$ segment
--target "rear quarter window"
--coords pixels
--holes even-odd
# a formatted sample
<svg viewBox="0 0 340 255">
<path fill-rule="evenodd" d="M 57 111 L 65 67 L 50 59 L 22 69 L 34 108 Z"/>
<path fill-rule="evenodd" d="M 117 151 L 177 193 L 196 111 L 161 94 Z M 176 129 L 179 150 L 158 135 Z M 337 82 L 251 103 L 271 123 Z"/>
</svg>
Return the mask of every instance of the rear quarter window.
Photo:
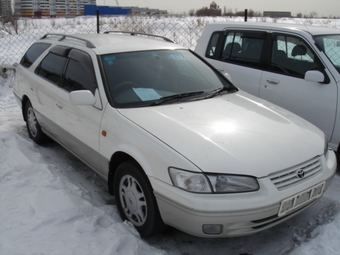
<svg viewBox="0 0 340 255">
<path fill-rule="evenodd" d="M 25 54 L 22 58 L 20 62 L 20 64 L 28 68 L 32 65 L 37 58 L 48 48 L 49 48 L 51 44 L 45 43 L 35 43 L 27 50 Z"/>
<path fill-rule="evenodd" d="M 206 52 L 206 57 L 213 57 L 215 53 L 217 47 L 217 43 L 219 39 L 220 33 L 221 32 L 217 32 L 213 33 L 210 39 Z"/>
</svg>

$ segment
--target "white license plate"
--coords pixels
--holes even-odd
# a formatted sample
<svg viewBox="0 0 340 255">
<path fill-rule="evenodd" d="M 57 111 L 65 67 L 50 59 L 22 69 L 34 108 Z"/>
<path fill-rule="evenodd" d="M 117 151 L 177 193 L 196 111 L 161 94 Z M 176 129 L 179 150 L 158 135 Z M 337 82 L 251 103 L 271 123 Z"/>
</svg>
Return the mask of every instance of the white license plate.
<svg viewBox="0 0 340 255">
<path fill-rule="evenodd" d="M 306 190 L 288 198 L 282 201 L 278 215 L 280 217 L 290 213 L 292 211 L 296 209 L 321 196 L 322 196 L 324 190 L 325 182 L 322 182 Z"/>
</svg>

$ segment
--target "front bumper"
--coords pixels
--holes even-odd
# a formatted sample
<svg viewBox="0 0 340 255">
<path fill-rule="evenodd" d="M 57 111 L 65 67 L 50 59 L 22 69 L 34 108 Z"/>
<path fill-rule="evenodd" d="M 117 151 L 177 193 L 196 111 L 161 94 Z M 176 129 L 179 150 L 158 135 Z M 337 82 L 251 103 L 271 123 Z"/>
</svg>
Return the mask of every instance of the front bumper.
<svg viewBox="0 0 340 255">
<path fill-rule="evenodd" d="M 336 158 L 334 152 L 330 151 L 327 156 L 327 158 L 323 157 L 323 170 L 316 175 L 298 184 L 283 190 L 278 190 L 268 177 L 258 179 L 260 186 L 260 190 L 255 192 L 232 194 L 200 194 L 188 192 L 155 179 L 151 179 L 157 201 L 162 218 L 165 223 L 191 235 L 203 237 L 226 237 L 241 236 L 255 233 L 264 230 L 280 223 L 288 219 L 301 212 L 318 201 L 320 198 L 315 199 L 306 204 L 285 216 L 279 217 L 278 212 L 280 207 L 281 201 L 304 190 L 324 181 L 325 185 L 324 193 L 327 189 L 336 171 Z M 204 226 L 217 226 L 221 233 L 205 233 Z"/>
</svg>

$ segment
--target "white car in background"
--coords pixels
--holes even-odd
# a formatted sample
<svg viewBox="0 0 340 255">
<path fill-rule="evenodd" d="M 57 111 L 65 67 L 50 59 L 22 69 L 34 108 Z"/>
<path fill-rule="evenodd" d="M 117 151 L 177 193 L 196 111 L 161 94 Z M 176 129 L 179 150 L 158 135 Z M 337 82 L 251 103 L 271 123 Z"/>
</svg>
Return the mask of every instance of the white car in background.
<svg viewBox="0 0 340 255">
<path fill-rule="evenodd" d="M 327 189 L 336 171 L 336 158 L 334 152 L 329 149 L 323 132 L 305 120 L 275 105 L 240 91 L 221 74 L 192 52 L 166 39 L 138 33 L 116 33 L 65 35 L 46 34 L 28 49 L 17 68 L 14 93 L 21 107 L 30 138 L 40 144 L 49 136 L 66 148 L 95 171 L 108 182 L 109 191 L 116 196 L 116 203 L 122 219 L 130 221 L 143 237 L 162 232 L 168 224 L 192 235 L 204 237 L 224 237 L 250 234 L 269 228 L 301 212 L 318 201 Z"/>
<path fill-rule="evenodd" d="M 207 24 L 194 51 L 207 60 L 211 64 L 226 75 L 239 88 L 251 94 L 267 100 L 293 112 L 317 126 L 326 134 L 330 146 L 334 151 L 339 151 L 340 141 L 340 30 L 322 27 L 271 23 L 241 23 L 232 22 Z"/>
</svg>

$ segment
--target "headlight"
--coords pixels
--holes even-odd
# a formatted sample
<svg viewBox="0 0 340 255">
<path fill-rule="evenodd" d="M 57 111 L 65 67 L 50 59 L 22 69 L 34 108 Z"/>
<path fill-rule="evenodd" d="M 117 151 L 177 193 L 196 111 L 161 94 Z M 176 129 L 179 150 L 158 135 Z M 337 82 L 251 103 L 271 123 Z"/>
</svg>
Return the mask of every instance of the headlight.
<svg viewBox="0 0 340 255">
<path fill-rule="evenodd" d="M 172 168 L 170 168 L 169 171 L 171 179 L 174 185 L 180 188 L 191 192 L 200 193 L 212 193 L 211 188 L 208 180 L 204 175 L 200 173 L 190 172 Z"/>
<path fill-rule="evenodd" d="M 259 185 L 257 181 L 254 177 L 235 175 L 210 175 L 209 173 L 208 177 L 210 181 L 213 188 L 213 191 L 217 193 L 231 193 L 244 192 L 255 191 L 259 189 Z"/>
<path fill-rule="evenodd" d="M 200 193 L 233 193 L 255 191 L 259 189 L 259 185 L 256 179 L 253 177 L 237 175 L 231 175 L 211 174 L 205 175 L 201 173 L 192 172 L 171 168 L 170 167 L 169 171 L 171 179 L 174 185 L 180 188 L 191 192 Z"/>
</svg>

